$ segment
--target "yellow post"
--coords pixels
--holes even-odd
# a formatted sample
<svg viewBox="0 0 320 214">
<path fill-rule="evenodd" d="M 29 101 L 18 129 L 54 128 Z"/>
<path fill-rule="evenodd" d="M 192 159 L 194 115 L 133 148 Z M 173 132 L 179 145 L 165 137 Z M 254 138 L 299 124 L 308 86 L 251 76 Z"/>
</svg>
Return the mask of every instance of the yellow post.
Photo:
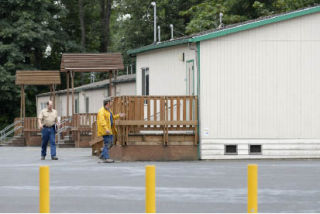
<svg viewBox="0 0 320 214">
<path fill-rule="evenodd" d="M 146 213 L 154 213 L 156 212 L 155 193 L 155 166 L 153 165 L 148 165 L 144 168 L 146 168 L 146 175 L 145 179 L 146 187 L 145 193 L 146 195 L 146 204 L 145 202 L 146 209 Z"/>
<path fill-rule="evenodd" d="M 254 165 L 248 165 L 248 213 L 257 213 L 258 211 L 258 201 L 257 197 L 258 181 L 258 169 L 257 165 L 253 164 Z"/>
<path fill-rule="evenodd" d="M 50 211 L 50 199 L 49 180 L 49 166 L 40 166 L 39 180 L 40 192 L 39 198 L 40 200 L 40 204 L 39 209 L 40 207 L 40 213 L 49 213 Z"/>
</svg>

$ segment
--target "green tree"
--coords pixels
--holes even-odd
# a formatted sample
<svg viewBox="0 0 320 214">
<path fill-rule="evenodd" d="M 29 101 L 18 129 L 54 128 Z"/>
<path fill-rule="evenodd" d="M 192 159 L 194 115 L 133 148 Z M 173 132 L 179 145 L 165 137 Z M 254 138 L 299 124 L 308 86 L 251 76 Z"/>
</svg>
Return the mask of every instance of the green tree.
<svg viewBox="0 0 320 214">
<path fill-rule="evenodd" d="M 280 13 L 287 12 L 301 8 L 312 6 L 320 3 L 320 0 L 265 0 L 261 1 L 251 0 L 205 0 L 198 4 L 194 5 L 188 9 L 179 13 L 181 15 L 190 17 L 190 21 L 186 27 L 186 33 L 190 34 L 195 33 L 206 30 L 211 29 L 217 28 L 219 25 L 219 13 L 222 12 L 223 14 L 223 23 L 226 25 L 245 21 L 258 18 L 262 16 L 266 16 Z"/>
<path fill-rule="evenodd" d="M 15 117 L 19 116 L 20 104 L 20 93 L 19 89 L 15 84 L 15 76 L 16 70 L 37 69 L 45 69 L 42 63 L 47 45 L 56 43 L 61 39 L 56 37 L 56 33 L 61 31 L 59 27 L 59 20 L 64 14 L 64 8 L 56 2 L 45 0 L 24 1 L 18 0 L 12 0 L 8 1 L 2 1 L 0 5 L 0 74 L 1 78 L 0 94 L 1 92 L 0 101 L 1 108 L 0 113 L 0 127 L 12 122 Z M 27 87 L 26 94 L 28 101 L 26 104 L 26 114 L 30 116 L 35 114 L 34 104 L 35 100 L 35 94 L 39 91 L 34 87 Z"/>
<path fill-rule="evenodd" d="M 154 39 L 153 38 L 153 6 L 151 5 L 151 1 L 137 0 L 116 0 L 114 6 L 114 11 L 113 20 L 111 26 L 112 36 L 111 40 L 112 40 L 111 50 L 115 51 L 120 50 L 123 54 L 125 63 L 132 63 L 131 59 L 127 56 L 126 51 L 130 49 L 152 44 Z M 171 36 L 169 24 L 174 24 L 174 37 L 180 37 L 185 35 L 185 26 L 189 21 L 189 16 L 180 16 L 179 12 L 186 10 L 194 4 L 198 4 L 201 0 L 156 0 L 157 8 L 157 25 L 160 25 L 161 29 L 161 41 L 169 40 Z"/>
</svg>

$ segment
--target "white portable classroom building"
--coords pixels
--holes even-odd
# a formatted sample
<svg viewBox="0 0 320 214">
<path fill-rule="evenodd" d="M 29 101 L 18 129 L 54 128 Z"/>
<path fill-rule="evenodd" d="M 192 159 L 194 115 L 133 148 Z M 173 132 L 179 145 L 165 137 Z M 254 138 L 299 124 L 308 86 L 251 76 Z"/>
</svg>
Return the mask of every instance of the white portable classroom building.
<svg viewBox="0 0 320 214">
<path fill-rule="evenodd" d="M 104 80 L 80 86 L 75 88 L 75 113 L 97 113 L 99 109 L 103 106 L 103 100 L 109 96 L 109 79 Z M 135 95 L 135 74 L 126 75 L 120 76 L 116 79 L 112 79 L 112 94 L 116 96 L 128 95 Z M 61 90 L 56 92 L 55 105 L 59 116 L 67 116 L 67 90 Z M 44 93 L 36 95 L 37 101 L 37 116 L 42 109 L 46 107 L 46 103 L 50 98 L 50 93 Z M 69 112 L 72 112 L 72 107 L 71 103 L 69 105 Z M 71 90 L 69 95 L 71 97 Z M 71 100 L 68 102 L 72 102 Z"/>
<path fill-rule="evenodd" d="M 282 158 L 320 158 L 320 5 L 284 14 L 276 15 L 246 22 L 189 36 L 142 47 L 128 51 L 131 56 L 136 57 L 136 95 L 197 95 L 199 100 L 199 147 L 201 159 Z"/>
</svg>

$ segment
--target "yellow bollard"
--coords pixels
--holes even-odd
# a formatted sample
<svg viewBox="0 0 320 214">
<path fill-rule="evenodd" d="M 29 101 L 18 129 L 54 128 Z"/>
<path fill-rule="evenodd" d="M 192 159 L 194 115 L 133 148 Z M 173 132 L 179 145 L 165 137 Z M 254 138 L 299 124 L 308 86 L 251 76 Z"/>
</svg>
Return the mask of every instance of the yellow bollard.
<svg viewBox="0 0 320 214">
<path fill-rule="evenodd" d="M 153 165 L 148 165 L 144 168 L 146 168 L 146 174 L 145 178 L 146 186 L 145 195 L 146 193 L 146 204 L 145 202 L 146 209 L 146 213 L 154 213 L 156 212 L 155 193 L 155 166 Z"/>
<path fill-rule="evenodd" d="M 248 165 L 248 213 L 257 213 L 258 211 L 258 200 L 257 196 L 258 182 L 258 166 L 254 164 L 252 165 Z"/>
<path fill-rule="evenodd" d="M 50 211 L 50 198 L 49 179 L 49 166 L 40 166 L 39 181 L 40 189 L 40 193 L 39 197 L 40 201 L 39 200 L 40 204 L 39 209 L 40 207 L 40 213 L 49 213 Z"/>
</svg>

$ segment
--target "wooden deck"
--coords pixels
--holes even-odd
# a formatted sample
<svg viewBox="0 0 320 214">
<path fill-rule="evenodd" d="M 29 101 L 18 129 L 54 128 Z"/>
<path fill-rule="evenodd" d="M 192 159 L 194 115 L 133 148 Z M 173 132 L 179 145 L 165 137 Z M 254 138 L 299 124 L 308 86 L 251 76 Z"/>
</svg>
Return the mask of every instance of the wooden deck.
<svg viewBox="0 0 320 214">
<path fill-rule="evenodd" d="M 118 137 L 118 141 L 123 145 L 127 145 L 129 141 L 129 134 L 154 133 L 162 133 L 163 137 L 163 145 L 167 145 L 169 142 L 168 134 L 173 132 L 188 133 L 193 132 L 194 136 L 194 145 L 196 145 L 198 141 L 197 126 L 198 122 L 197 117 L 197 97 L 193 96 L 123 96 L 114 98 L 114 104 L 113 106 L 114 112 L 122 112 L 126 114 L 124 120 L 117 121 L 118 128 L 119 132 Z"/>
</svg>

